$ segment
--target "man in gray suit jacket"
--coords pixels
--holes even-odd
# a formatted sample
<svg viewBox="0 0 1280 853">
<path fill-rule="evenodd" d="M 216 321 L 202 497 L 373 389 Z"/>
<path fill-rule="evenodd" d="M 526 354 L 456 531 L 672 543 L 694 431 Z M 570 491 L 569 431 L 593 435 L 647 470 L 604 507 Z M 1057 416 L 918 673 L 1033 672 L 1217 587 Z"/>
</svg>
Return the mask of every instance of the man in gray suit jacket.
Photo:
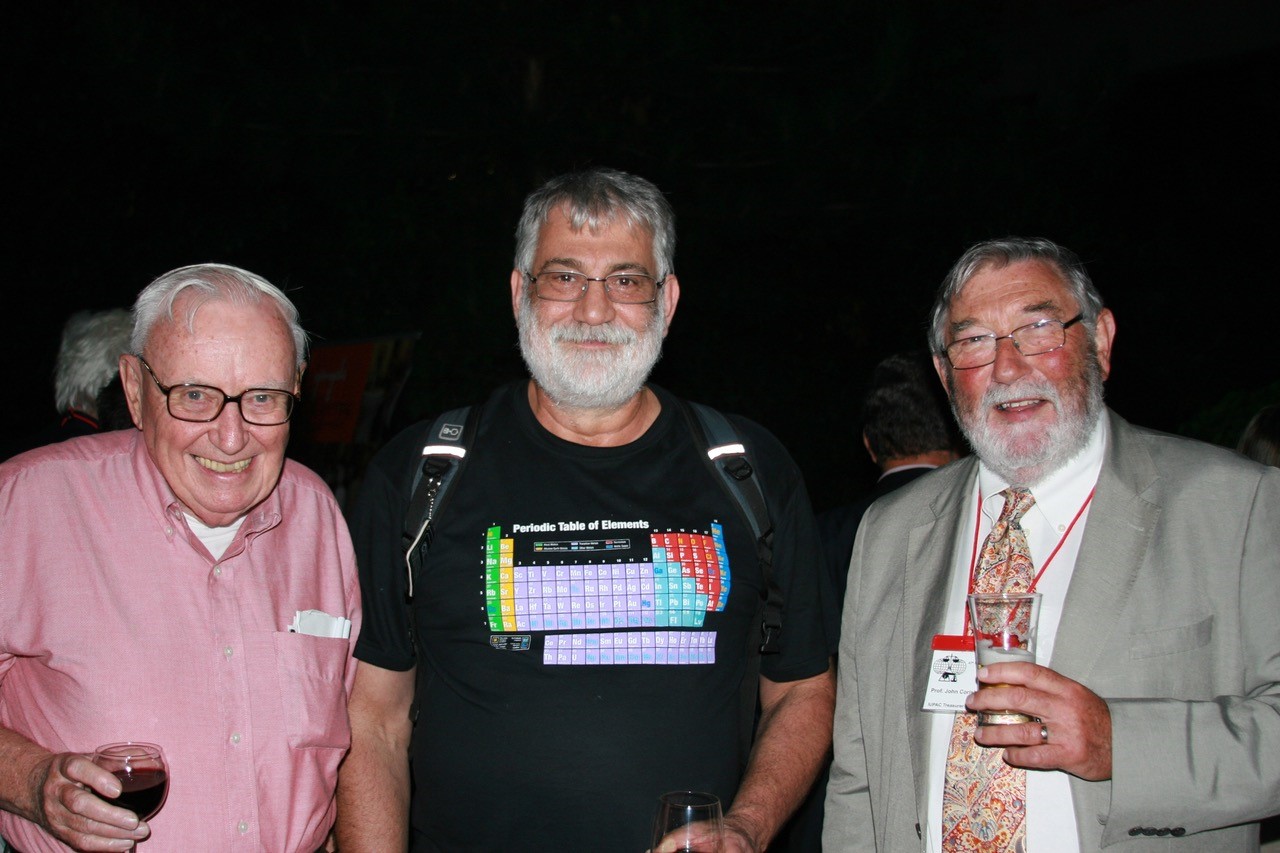
<svg viewBox="0 0 1280 853">
<path fill-rule="evenodd" d="M 944 780 L 953 711 L 925 711 L 935 636 L 965 633 L 963 606 L 980 541 L 1000 513 L 1005 486 L 1027 486 L 1037 502 L 1022 519 L 1043 605 L 1037 662 L 984 667 L 978 681 L 1009 686 L 971 692 L 964 700 L 969 711 L 1011 709 L 1036 717 L 1035 722 L 977 727 L 974 743 L 1004 752 L 1004 762 L 1027 770 L 1023 836 L 1012 849 L 1032 851 L 1244 851 L 1258 848 L 1257 820 L 1280 811 L 1280 471 L 1252 463 L 1234 452 L 1132 426 L 1101 403 L 1116 325 L 1075 254 L 1048 241 L 1013 238 L 975 245 L 956 263 L 939 293 L 931 335 L 935 364 L 975 455 L 920 478 L 873 505 L 864 518 L 852 556 L 842 627 L 833 763 L 826 806 L 825 849 L 835 851 L 942 851 L 1004 847 L 943 845 L 942 805 L 958 788 Z"/>
</svg>

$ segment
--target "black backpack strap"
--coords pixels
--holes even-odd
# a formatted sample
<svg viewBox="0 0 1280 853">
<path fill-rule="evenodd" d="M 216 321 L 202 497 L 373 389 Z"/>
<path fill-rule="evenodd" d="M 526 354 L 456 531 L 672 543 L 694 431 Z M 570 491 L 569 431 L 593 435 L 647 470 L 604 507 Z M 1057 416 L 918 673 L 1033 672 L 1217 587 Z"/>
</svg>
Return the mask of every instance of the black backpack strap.
<svg viewBox="0 0 1280 853">
<path fill-rule="evenodd" d="M 759 714 L 758 691 L 762 654 L 777 652 L 778 635 L 781 629 L 782 594 L 772 575 L 772 542 L 773 528 L 761 486 L 737 433 L 723 414 L 707 406 L 681 400 L 682 411 L 702 451 L 704 461 L 730 497 L 749 526 L 756 540 L 757 556 L 762 576 L 762 593 L 757 609 L 761 628 L 759 638 L 747 632 L 746 665 L 740 696 L 739 735 L 740 759 L 744 768 L 749 760 Z"/>
<path fill-rule="evenodd" d="M 452 483 L 465 463 L 468 441 L 473 438 L 481 405 L 453 409 L 438 416 L 427 432 L 422 452 L 422 465 L 415 473 L 411 492 L 412 496 L 405 515 L 402 534 L 408 580 L 408 597 L 413 597 L 415 576 L 420 572 L 423 549 L 429 547 L 432 536 L 430 528 L 431 521 L 442 505 Z"/>
<path fill-rule="evenodd" d="M 682 400 L 686 417 L 705 451 L 705 462 L 724 486 L 748 523 L 756 541 L 757 555 L 762 574 L 763 607 L 759 653 L 769 654 L 778 652 L 778 637 L 782 627 L 783 595 L 772 574 L 772 547 L 773 527 L 761 486 L 738 435 L 726 417 L 717 410 L 701 404 Z"/>
</svg>

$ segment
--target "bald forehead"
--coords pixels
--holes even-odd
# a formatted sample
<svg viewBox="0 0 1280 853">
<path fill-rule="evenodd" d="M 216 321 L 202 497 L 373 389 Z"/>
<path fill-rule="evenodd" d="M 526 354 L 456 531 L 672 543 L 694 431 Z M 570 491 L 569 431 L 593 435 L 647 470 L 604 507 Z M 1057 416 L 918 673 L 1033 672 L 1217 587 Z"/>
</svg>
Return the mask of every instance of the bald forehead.
<svg viewBox="0 0 1280 853">
<path fill-rule="evenodd" d="M 296 355 L 293 338 L 287 322 L 278 305 L 269 298 L 256 299 L 207 293 L 191 289 L 178 295 L 173 302 L 172 311 L 161 316 L 152 328 L 147 341 L 148 348 L 167 343 L 197 338 L 213 340 L 223 337 L 233 338 L 244 337 L 261 340 L 263 346 L 277 344 L 276 337 L 284 338 L 292 357 Z"/>
</svg>

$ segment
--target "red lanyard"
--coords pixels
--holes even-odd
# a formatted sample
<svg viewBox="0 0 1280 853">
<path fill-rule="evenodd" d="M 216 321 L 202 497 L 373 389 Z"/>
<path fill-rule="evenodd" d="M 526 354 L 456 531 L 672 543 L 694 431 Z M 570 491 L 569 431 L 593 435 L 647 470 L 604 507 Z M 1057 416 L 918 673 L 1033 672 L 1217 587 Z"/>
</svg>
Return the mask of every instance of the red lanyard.
<svg viewBox="0 0 1280 853">
<path fill-rule="evenodd" d="M 1096 485 L 1091 490 L 1056 545 L 1031 582 L 1028 592 L 1034 592 L 1039 581 L 1062 547 L 1093 498 L 1096 489 Z M 979 499 L 977 503 L 977 517 L 975 521 L 974 541 L 969 572 L 968 592 L 972 593 L 974 586 L 982 510 L 982 496 L 979 490 Z M 970 627 L 970 614 L 966 606 L 964 616 L 964 635 L 968 636 Z"/>
</svg>

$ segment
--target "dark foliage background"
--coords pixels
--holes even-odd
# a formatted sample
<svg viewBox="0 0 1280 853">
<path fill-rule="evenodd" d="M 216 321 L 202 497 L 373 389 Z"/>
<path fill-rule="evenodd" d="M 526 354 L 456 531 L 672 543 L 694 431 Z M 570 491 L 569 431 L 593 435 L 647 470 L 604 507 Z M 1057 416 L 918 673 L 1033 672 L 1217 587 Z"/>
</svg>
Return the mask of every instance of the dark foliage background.
<svg viewBox="0 0 1280 853">
<path fill-rule="evenodd" d="M 321 342 L 420 331 L 414 368 L 392 426 L 480 397 L 496 382 L 521 374 L 507 292 L 514 225 L 523 195 L 547 176 L 582 165 L 606 164 L 643 174 L 667 191 L 679 217 L 682 303 L 657 380 L 680 393 L 755 417 L 781 436 L 804 468 L 817 506 L 850 498 L 870 475 L 857 437 L 857 404 L 875 361 L 893 351 L 920 347 L 931 293 L 953 259 L 975 240 L 1012 233 L 1049 236 L 1080 252 L 1119 318 L 1111 403 L 1130 420 L 1231 445 L 1252 410 L 1280 397 L 1275 357 L 1275 126 L 1280 37 L 1276 4 L 1167 2 L 861 4 L 804 2 L 758 11 L 743 3 L 410 2 L 160 6 L 117 1 L 26 5 L 11 14 L 3 38 L 7 222 L 2 232 L 9 311 L 1 356 L 11 378 L 3 430 L 16 435 L 52 419 L 51 371 L 62 321 L 75 309 L 126 305 L 152 277 L 179 265 L 214 259 L 250 268 L 289 290 Z"/>
</svg>

